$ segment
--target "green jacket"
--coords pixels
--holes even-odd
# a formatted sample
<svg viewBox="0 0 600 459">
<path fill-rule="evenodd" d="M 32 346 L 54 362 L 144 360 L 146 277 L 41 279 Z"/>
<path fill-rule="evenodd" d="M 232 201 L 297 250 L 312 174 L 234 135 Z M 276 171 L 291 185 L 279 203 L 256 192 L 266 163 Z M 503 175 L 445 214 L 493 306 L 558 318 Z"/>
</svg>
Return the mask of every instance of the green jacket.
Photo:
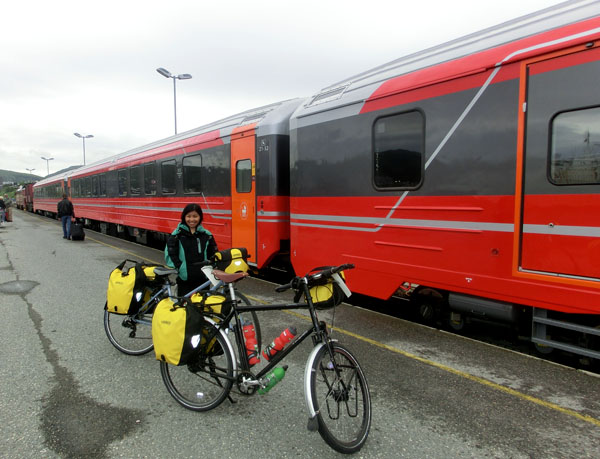
<svg viewBox="0 0 600 459">
<path fill-rule="evenodd" d="M 168 238 L 165 248 L 165 261 L 168 267 L 176 268 L 179 272 L 179 278 L 184 281 L 192 281 L 196 280 L 200 283 L 206 279 L 200 268 L 193 264 L 212 258 L 217 250 L 217 245 L 211 233 L 200 225 L 198 227 L 195 233 L 191 233 L 187 225 L 180 223 Z"/>
</svg>

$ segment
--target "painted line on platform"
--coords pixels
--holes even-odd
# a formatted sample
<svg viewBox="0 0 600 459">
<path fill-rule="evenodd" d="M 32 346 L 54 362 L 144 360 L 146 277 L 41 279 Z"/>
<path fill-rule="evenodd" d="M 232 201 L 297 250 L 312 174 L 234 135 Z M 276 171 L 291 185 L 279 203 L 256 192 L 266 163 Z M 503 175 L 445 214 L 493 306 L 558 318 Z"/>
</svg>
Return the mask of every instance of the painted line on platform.
<svg viewBox="0 0 600 459">
<path fill-rule="evenodd" d="M 526 394 L 482 378 L 416 355 L 389 345 L 338 327 L 331 327 L 331 329 L 361 341 L 406 357 L 447 372 L 478 383 L 513 396 L 561 413 L 580 420 L 594 425 L 600 428 L 600 420 L 591 416 L 583 414 L 571 409 Z M 310 318 L 294 311 L 283 311 L 285 312 L 306 321 L 310 321 Z M 245 295 L 250 299 L 267 304 L 264 301 Z"/>
</svg>

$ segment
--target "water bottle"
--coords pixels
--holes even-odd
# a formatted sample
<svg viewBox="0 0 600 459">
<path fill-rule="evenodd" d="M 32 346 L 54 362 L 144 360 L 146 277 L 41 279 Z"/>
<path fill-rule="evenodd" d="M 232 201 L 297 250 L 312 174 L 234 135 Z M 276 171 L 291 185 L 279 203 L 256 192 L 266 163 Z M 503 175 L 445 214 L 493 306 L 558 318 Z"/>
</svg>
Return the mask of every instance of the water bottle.
<svg viewBox="0 0 600 459">
<path fill-rule="evenodd" d="M 249 320 L 245 320 L 242 328 L 244 337 L 245 345 L 249 363 L 252 366 L 260 362 L 258 343 L 256 337 L 255 329 L 253 323 Z"/>
<path fill-rule="evenodd" d="M 277 383 L 283 379 L 285 375 L 285 372 L 289 366 L 285 365 L 282 367 L 278 367 L 274 368 L 272 372 L 267 375 L 261 382 L 263 382 L 265 386 L 264 388 L 260 388 L 258 391 L 259 394 L 265 394 L 271 390 Z"/>
<path fill-rule="evenodd" d="M 263 354 L 264 358 L 268 361 L 278 352 L 282 350 L 290 341 L 292 341 L 297 332 L 295 327 L 289 327 L 281 333 L 279 337 L 275 338 L 275 340 L 268 346 L 264 349 Z"/>
</svg>

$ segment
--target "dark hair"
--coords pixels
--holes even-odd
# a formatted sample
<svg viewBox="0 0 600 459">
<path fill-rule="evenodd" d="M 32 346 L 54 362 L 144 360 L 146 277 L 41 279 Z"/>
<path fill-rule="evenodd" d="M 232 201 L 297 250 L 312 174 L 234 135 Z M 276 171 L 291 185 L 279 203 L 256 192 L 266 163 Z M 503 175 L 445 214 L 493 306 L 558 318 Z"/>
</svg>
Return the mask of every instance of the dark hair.
<svg viewBox="0 0 600 459">
<path fill-rule="evenodd" d="M 187 226 L 186 222 L 185 221 L 185 216 L 189 213 L 193 211 L 195 211 L 199 214 L 200 218 L 200 220 L 199 224 L 201 224 L 203 220 L 203 212 L 199 204 L 192 203 L 185 206 L 181 214 L 181 223 Z"/>
</svg>

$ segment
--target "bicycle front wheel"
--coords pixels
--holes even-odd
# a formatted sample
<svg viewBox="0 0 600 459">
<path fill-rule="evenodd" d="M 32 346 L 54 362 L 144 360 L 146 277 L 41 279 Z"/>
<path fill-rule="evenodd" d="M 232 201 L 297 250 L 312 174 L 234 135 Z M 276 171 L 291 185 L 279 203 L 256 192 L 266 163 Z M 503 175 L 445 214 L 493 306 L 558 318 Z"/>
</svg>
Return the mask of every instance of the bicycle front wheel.
<svg viewBox="0 0 600 459">
<path fill-rule="evenodd" d="M 311 367 L 310 385 L 311 401 L 317 417 L 318 429 L 320 434 L 327 444 L 337 451 L 348 454 L 358 452 L 366 441 L 371 426 L 371 398 L 366 378 L 357 360 L 348 349 L 338 343 L 330 343 L 334 355 L 329 354 L 328 346 L 323 346 L 316 354 Z"/>
<path fill-rule="evenodd" d="M 153 348 L 153 344 L 151 332 L 151 326 L 152 314 L 137 315 L 133 316 L 117 314 L 104 310 L 104 329 L 111 344 L 123 353 L 130 355 L 142 355 L 150 352 Z"/>
<path fill-rule="evenodd" d="M 161 376 L 169 392 L 177 402 L 186 408 L 195 411 L 207 411 L 219 406 L 230 392 L 233 382 L 233 361 L 227 341 L 218 331 L 215 336 L 206 343 L 202 344 L 197 357 L 187 364 L 178 366 L 170 365 L 162 361 L 160 363 Z M 217 329 L 213 326 L 209 326 L 208 333 L 214 333 Z"/>
</svg>

